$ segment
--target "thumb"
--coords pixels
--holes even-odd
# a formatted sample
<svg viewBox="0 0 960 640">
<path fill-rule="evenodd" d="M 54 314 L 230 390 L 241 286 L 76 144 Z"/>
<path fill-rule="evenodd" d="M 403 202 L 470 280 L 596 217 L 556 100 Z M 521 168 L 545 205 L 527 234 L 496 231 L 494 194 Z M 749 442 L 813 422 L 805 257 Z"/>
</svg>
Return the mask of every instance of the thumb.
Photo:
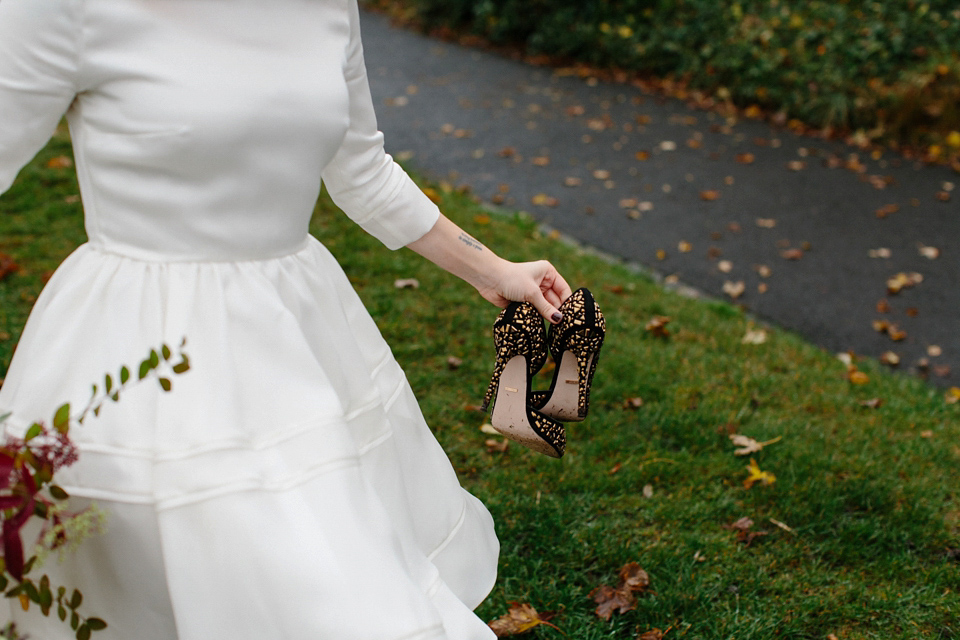
<svg viewBox="0 0 960 640">
<path fill-rule="evenodd" d="M 557 324 L 562 320 L 563 316 L 561 312 L 545 298 L 543 294 L 539 290 L 528 300 L 546 320 L 552 324 Z"/>
</svg>

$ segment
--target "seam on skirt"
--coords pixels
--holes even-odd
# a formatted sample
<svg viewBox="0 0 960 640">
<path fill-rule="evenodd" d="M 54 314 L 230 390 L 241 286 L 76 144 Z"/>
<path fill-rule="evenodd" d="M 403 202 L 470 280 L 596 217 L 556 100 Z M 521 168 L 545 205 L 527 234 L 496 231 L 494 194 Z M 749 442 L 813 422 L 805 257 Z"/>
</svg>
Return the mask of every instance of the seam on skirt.
<svg viewBox="0 0 960 640">
<path fill-rule="evenodd" d="M 445 538 L 433 551 L 428 554 L 427 558 L 431 561 L 443 551 L 452 541 L 458 534 L 465 522 L 466 518 L 467 505 L 466 500 L 463 500 L 460 515 L 456 523 Z"/>
<path fill-rule="evenodd" d="M 272 482 L 265 482 L 258 480 L 242 480 L 219 486 L 169 497 L 161 497 L 139 494 L 125 493 L 82 487 L 63 486 L 69 494 L 79 497 L 104 500 L 121 503 L 154 505 L 157 512 L 198 503 L 231 494 L 256 491 L 271 492 L 280 492 L 290 490 L 326 473 L 360 465 L 358 458 L 352 456 L 325 462 L 308 469 L 294 477 Z"/>
</svg>

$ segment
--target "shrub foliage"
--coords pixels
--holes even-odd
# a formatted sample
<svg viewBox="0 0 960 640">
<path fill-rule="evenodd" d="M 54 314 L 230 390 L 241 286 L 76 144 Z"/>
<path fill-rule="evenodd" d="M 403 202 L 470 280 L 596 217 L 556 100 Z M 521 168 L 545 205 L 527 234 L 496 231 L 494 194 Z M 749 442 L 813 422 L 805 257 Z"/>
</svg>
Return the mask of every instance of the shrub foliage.
<svg viewBox="0 0 960 640">
<path fill-rule="evenodd" d="M 744 106 L 753 104 L 779 111 L 818 127 L 861 129 L 879 137 L 921 142 L 934 132 L 941 140 L 960 127 L 960 6 L 953 0 L 581 0 L 413 0 L 420 22 L 427 28 L 443 27 L 467 30 L 498 44 L 521 44 L 530 53 L 566 57 L 594 65 L 675 78 Z"/>
</svg>

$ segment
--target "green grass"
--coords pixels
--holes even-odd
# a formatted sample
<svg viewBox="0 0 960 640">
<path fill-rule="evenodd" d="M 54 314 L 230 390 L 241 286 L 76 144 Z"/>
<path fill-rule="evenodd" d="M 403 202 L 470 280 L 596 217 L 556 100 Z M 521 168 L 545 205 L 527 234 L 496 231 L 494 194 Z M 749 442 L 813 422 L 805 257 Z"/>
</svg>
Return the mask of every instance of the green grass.
<svg viewBox="0 0 960 640">
<path fill-rule="evenodd" d="M 494 361 L 490 328 L 497 312 L 465 285 L 406 250 L 389 253 L 321 198 L 312 229 L 338 257 L 406 370 L 426 416 L 465 484 L 493 511 L 502 545 L 499 581 L 478 613 L 487 620 L 500 616 L 514 599 L 561 613 L 554 621 L 570 639 L 630 638 L 653 627 L 674 627 L 667 638 L 740 639 L 789 638 L 960 638 L 959 506 L 955 497 L 960 478 L 960 405 L 947 405 L 941 393 L 907 377 L 891 375 L 870 361 L 858 364 L 871 377 L 868 385 L 852 387 L 839 360 L 787 332 L 771 330 L 765 345 L 745 345 L 740 341 L 752 321 L 729 304 L 681 298 L 624 266 L 613 265 L 543 235 L 527 217 L 487 216 L 466 194 L 442 193 L 444 211 L 469 231 L 511 259 L 549 258 L 573 285 L 591 287 L 608 319 L 608 336 L 594 385 L 589 420 L 568 427 L 568 454 L 557 462 L 511 444 L 506 453 L 488 453 L 479 428 L 485 417 L 469 407 L 480 403 Z M 0 201 L 0 252 L 10 253 L 25 270 L 0 284 L 0 348 L 1 375 L 43 278 L 83 236 L 79 205 L 64 200 L 77 192 L 71 169 L 45 169 L 48 159 L 68 153 L 66 135 L 61 132 Z M 588 593 L 599 584 L 614 584 L 621 565 L 637 561 L 651 574 L 651 592 L 640 597 L 637 609 L 606 622 L 596 618 Z M 744 489 L 746 459 L 734 456 L 727 429 L 762 440 L 783 438 L 754 456 L 760 467 L 777 475 L 775 484 Z M 725 526 L 746 515 L 768 534 L 744 547 Z M 643 329 L 654 313 L 672 317 L 670 339 L 654 338 Z M 397 290 L 395 278 L 419 278 L 421 288 Z M 541 626 L 527 637 L 560 638 L 558 632 Z M 865 409 L 859 402 L 876 396 L 886 401 L 879 409 Z M 640 409 L 624 409 L 625 398 L 643 397 Z M 458 370 L 447 367 L 449 355 L 464 359 Z M 770 517 L 791 526 L 792 534 L 770 523 Z"/>
</svg>

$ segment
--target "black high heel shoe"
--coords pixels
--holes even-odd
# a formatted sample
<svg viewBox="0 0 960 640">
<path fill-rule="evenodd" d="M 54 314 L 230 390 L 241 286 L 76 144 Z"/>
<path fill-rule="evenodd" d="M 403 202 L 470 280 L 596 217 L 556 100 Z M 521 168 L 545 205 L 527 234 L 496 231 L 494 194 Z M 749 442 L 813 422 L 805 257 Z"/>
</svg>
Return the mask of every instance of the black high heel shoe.
<svg viewBox="0 0 960 640">
<path fill-rule="evenodd" d="M 501 312 L 494 325 L 494 339 L 497 350 L 496 367 L 481 409 L 485 411 L 492 401 L 491 424 L 502 435 L 540 453 L 557 458 L 563 455 L 565 447 L 565 431 L 562 425 L 530 407 L 530 392 L 532 376 L 541 369 L 547 358 L 546 335 L 542 317 L 531 304 L 514 302 Z"/>
<path fill-rule="evenodd" d="M 551 354 L 557 364 L 549 391 L 532 393 L 531 405 L 546 416 L 561 421 L 581 421 L 585 419 L 589 406 L 589 393 L 605 334 L 605 320 L 589 289 L 581 288 L 574 292 L 560 307 L 563 318 L 560 323 L 551 326 L 547 340 Z"/>
</svg>

